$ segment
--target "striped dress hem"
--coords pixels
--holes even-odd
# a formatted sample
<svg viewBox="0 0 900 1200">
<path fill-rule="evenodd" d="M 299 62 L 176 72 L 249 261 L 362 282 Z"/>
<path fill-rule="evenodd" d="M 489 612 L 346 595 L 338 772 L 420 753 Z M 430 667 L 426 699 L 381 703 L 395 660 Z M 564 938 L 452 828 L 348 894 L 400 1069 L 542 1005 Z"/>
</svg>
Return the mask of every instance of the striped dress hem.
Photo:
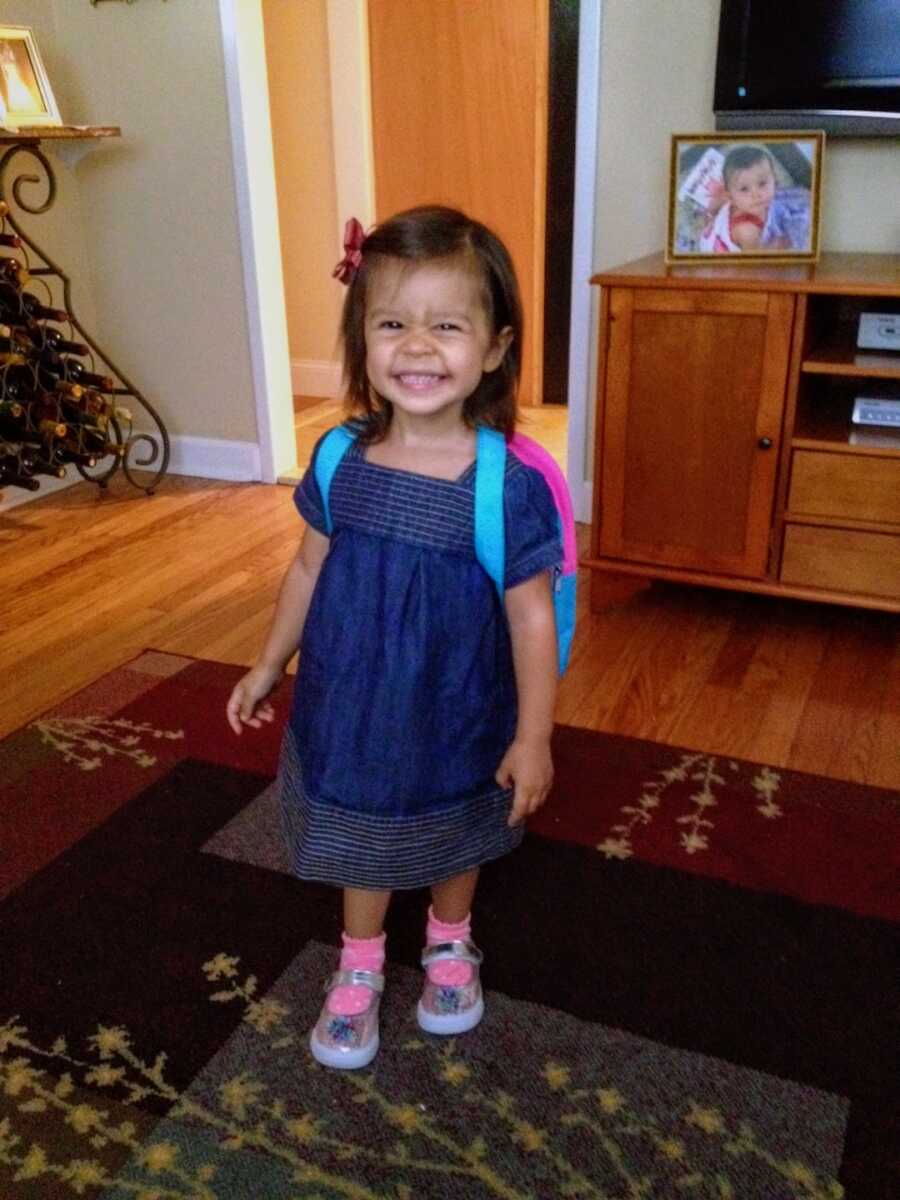
<svg viewBox="0 0 900 1200">
<path fill-rule="evenodd" d="M 278 773 L 282 815 L 292 868 L 299 878 L 345 887 L 381 890 L 413 889 L 430 886 L 505 855 L 517 847 L 523 838 L 523 825 L 507 826 L 512 800 L 512 791 L 492 784 L 479 794 L 449 803 L 446 808 L 413 815 L 370 814 L 320 801 L 308 796 L 303 785 L 302 769 L 291 729 L 286 730 Z"/>
</svg>

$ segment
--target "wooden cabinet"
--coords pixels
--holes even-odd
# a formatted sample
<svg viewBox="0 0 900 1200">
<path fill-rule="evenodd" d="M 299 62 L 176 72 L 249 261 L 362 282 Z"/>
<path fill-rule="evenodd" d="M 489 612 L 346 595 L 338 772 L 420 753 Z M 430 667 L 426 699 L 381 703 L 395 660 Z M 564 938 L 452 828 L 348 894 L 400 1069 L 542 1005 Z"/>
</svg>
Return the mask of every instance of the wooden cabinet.
<svg viewBox="0 0 900 1200">
<path fill-rule="evenodd" d="M 876 255 L 826 255 L 817 266 L 785 267 L 717 265 L 665 267 L 658 255 L 594 277 L 602 290 L 591 553 L 592 597 L 598 606 L 622 575 L 665 579 L 900 610 L 900 436 L 854 429 L 849 421 L 855 395 L 885 381 L 900 392 L 900 356 L 856 353 L 855 337 L 860 311 L 900 304 L 900 257 Z"/>
</svg>

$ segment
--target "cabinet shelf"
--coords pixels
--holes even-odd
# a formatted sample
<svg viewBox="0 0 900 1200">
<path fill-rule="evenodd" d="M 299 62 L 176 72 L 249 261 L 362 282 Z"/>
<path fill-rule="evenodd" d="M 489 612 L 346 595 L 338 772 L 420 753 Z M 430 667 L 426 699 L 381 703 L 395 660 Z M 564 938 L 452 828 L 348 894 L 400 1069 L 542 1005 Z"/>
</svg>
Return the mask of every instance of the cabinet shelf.
<svg viewBox="0 0 900 1200">
<path fill-rule="evenodd" d="M 817 346 L 801 363 L 801 371 L 808 374 L 822 374 L 831 376 L 880 378 L 900 380 L 900 355 L 889 352 L 859 351 L 851 340 Z"/>
<path fill-rule="evenodd" d="M 900 457 L 900 432 L 880 427 L 854 425 L 851 421 L 852 397 L 838 396 L 822 398 L 799 406 L 791 442 L 793 449 L 816 450 L 857 455 L 894 456 Z"/>
</svg>

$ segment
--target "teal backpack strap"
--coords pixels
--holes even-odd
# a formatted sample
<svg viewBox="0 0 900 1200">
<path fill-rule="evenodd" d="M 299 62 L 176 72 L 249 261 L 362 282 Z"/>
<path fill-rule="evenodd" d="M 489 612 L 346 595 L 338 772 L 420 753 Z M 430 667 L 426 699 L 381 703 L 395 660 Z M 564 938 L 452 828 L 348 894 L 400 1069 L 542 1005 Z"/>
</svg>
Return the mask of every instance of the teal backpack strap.
<svg viewBox="0 0 900 1200">
<path fill-rule="evenodd" d="M 356 435 L 345 426 L 339 426 L 330 430 L 322 439 L 316 452 L 314 474 L 321 496 L 327 532 L 330 537 L 333 526 L 329 502 L 329 492 L 333 477 L 344 455 L 356 439 Z"/>
<path fill-rule="evenodd" d="M 480 426 L 476 433 L 476 456 L 474 534 L 476 558 L 495 584 L 502 603 L 505 595 L 505 559 L 504 484 L 506 461 L 506 442 L 503 433 Z"/>
</svg>

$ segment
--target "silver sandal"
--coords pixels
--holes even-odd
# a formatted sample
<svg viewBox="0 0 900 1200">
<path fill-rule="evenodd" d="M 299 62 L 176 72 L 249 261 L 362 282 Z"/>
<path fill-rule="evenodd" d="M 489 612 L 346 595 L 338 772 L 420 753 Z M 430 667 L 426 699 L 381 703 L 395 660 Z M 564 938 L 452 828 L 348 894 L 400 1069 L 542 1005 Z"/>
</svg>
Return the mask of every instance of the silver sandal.
<svg viewBox="0 0 900 1200">
<path fill-rule="evenodd" d="M 483 1017 L 484 1003 L 480 979 L 480 966 L 484 954 L 470 941 L 452 941 L 428 946 L 422 951 L 421 962 L 426 971 L 426 978 L 417 1010 L 418 1025 L 427 1032 L 447 1035 L 463 1033 L 475 1027 Z M 427 968 L 437 962 L 450 960 L 469 963 L 472 967 L 472 977 L 468 983 L 458 986 L 433 983 L 427 974 Z"/>
<path fill-rule="evenodd" d="M 362 1013 L 350 1015 L 337 1014 L 330 1010 L 326 999 L 317 1022 L 310 1034 L 309 1044 L 313 1057 L 323 1065 L 339 1069 L 357 1069 L 370 1064 L 379 1047 L 379 1008 L 385 980 L 383 974 L 357 969 L 335 972 L 325 983 L 326 998 L 339 986 L 364 986 L 371 990 L 370 1004 Z"/>
</svg>

